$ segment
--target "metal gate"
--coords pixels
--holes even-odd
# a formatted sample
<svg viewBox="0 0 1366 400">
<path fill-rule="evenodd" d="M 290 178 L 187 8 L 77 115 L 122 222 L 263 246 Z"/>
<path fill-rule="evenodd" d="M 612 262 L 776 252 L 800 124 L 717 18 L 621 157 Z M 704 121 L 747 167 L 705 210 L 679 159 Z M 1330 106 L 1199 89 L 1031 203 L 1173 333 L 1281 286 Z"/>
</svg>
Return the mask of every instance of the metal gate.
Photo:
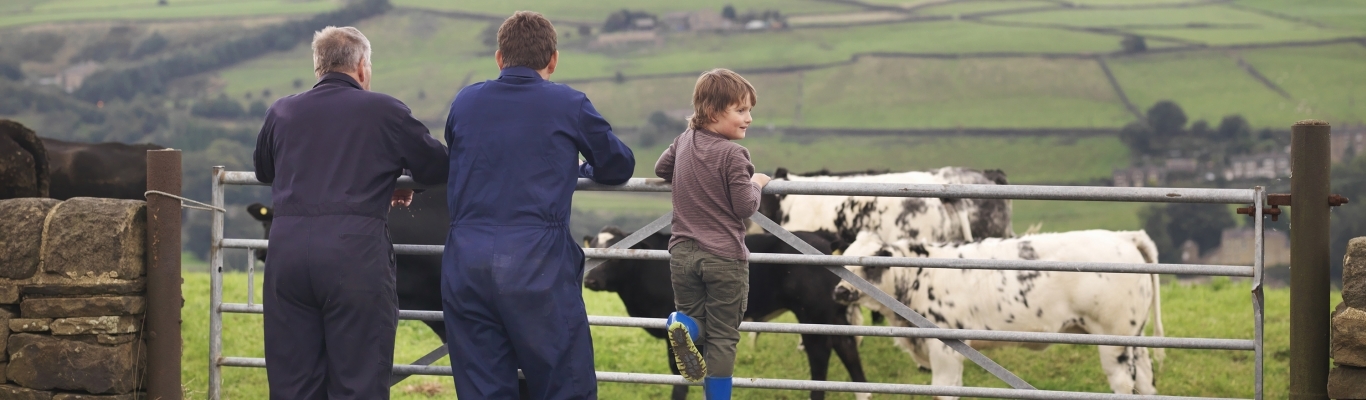
<svg viewBox="0 0 1366 400">
<path fill-rule="evenodd" d="M 763 190 L 765 194 L 811 195 L 846 195 L 896 197 L 1234 204 L 1251 206 L 1255 230 L 1254 266 L 1163 264 L 1086 263 L 1077 262 L 866 257 L 824 255 L 759 213 L 750 218 L 758 225 L 805 254 L 751 254 L 750 262 L 827 266 L 829 270 L 909 321 L 916 328 L 747 322 L 740 324 L 740 331 L 757 332 L 898 337 L 939 339 L 1009 385 L 1011 389 L 898 384 L 749 378 L 734 377 L 734 387 L 747 388 L 1028 399 L 1177 399 L 1190 397 L 1071 392 L 1038 390 L 962 341 L 972 340 L 1254 351 L 1254 399 L 1262 400 L 1263 346 L 1263 188 L 1239 189 L 1151 188 L 1005 185 L 913 184 L 773 181 Z M 1250 277 L 1254 326 L 1254 339 L 1183 338 L 947 329 L 941 328 L 842 266 L 846 265 L 905 267 L 1193 275 Z M 212 214 L 209 399 L 220 399 L 221 367 L 266 367 L 264 358 L 227 357 L 222 354 L 222 313 L 263 313 L 263 305 L 253 302 L 255 250 L 267 248 L 267 240 L 223 238 L 223 213 Z M 667 213 L 609 248 L 583 249 L 588 262 L 584 272 L 609 259 L 668 260 L 669 254 L 663 250 L 633 250 L 628 248 L 669 224 L 671 215 Z M 248 303 L 223 303 L 223 248 L 247 249 Z M 598 381 L 671 385 L 701 385 L 673 375 L 597 371 Z M 394 365 L 395 383 L 409 375 L 450 375 L 450 367 L 429 365 L 447 353 L 444 345 L 413 363 Z M 223 185 L 262 185 L 251 171 L 228 171 L 215 166 L 212 177 L 212 205 L 223 208 Z M 661 179 L 634 179 L 621 186 L 605 186 L 580 178 L 576 190 L 602 191 L 669 192 L 670 186 Z M 664 319 L 588 316 L 589 325 L 665 329 Z M 395 254 L 441 255 L 443 246 L 394 244 Z M 400 320 L 442 321 L 442 312 L 402 310 Z M 398 187 L 421 188 L 408 178 L 401 178 Z"/>
</svg>

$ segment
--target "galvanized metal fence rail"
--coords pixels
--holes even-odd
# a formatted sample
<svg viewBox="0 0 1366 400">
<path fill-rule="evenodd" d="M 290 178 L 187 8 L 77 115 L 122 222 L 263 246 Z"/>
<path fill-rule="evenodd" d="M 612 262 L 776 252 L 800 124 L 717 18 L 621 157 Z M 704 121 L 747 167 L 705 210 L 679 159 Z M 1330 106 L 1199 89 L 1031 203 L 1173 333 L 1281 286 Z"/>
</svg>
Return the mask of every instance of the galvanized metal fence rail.
<svg viewBox="0 0 1366 400">
<path fill-rule="evenodd" d="M 751 219 L 804 254 L 751 254 L 750 262 L 823 266 L 913 324 L 915 328 L 744 322 L 740 331 L 759 332 L 923 338 L 937 338 L 1010 385 L 1010 389 L 875 383 L 736 378 L 735 387 L 775 389 L 1033 399 L 1176 399 L 1189 397 L 1066 392 L 1038 390 L 961 341 L 976 340 L 1251 351 L 1255 353 L 1254 399 L 1262 400 L 1263 258 L 1263 190 L 1259 187 L 1251 189 L 1186 189 L 1003 185 L 909 184 L 773 181 L 763 191 L 767 194 L 1047 200 L 1253 204 L 1255 232 L 1254 266 L 1167 264 L 1084 263 L 1075 262 L 868 257 L 824 255 L 759 213 Z M 842 266 L 847 265 L 903 267 L 1197 275 L 1251 277 L 1255 337 L 1251 340 L 1101 335 L 975 330 L 942 329 Z M 265 367 L 265 359 L 226 357 L 222 354 L 222 313 L 263 313 L 263 306 L 254 302 L 254 250 L 267 248 L 268 240 L 223 238 L 223 215 L 215 212 L 212 228 L 209 398 L 219 399 L 222 384 L 221 367 Z M 609 248 L 584 249 L 588 270 L 610 259 L 668 260 L 668 252 L 660 250 L 634 250 L 629 247 L 668 225 L 671 216 L 667 213 Z M 247 249 L 248 303 L 224 303 L 222 289 L 223 249 Z M 394 365 L 395 383 L 408 375 L 450 375 L 450 367 L 429 365 L 446 354 L 443 345 L 415 363 Z M 223 185 L 261 185 L 251 172 L 227 171 L 215 166 L 212 181 L 213 205 L 223 207 Z M 633 179 L 621 186 L 605 186 L 581 179 L 577 190 L 653 192 L 668 192 L 670 185 L 658 179 Z M 599 381 L 693 386 L 678 376 L 598 371 Z M 663 319 L 589 316 L 589 325 L 650 328 L 664 328 Z M 444 246 L 394 244 L 396 254 L 440 255 Z M 399 319 L 440 321 L 443 315 L 438 311 L 402 310 Z M 400 187 L 420 187 L 407 178 L 398 180 Z"/>
</svg>

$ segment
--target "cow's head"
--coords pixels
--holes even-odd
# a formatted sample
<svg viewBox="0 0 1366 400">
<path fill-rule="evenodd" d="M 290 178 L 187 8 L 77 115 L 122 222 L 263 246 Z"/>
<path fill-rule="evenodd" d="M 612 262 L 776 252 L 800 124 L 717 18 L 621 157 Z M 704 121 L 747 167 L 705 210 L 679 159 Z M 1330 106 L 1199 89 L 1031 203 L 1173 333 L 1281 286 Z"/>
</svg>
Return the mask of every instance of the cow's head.
<svg viewBox="0 0 1366 400">
<path fill-rule="evenodd" d="M 929 253 L 923 245 L 906 240 L 890 243 L 884 242 L 881 237 L 872 232 L 864 231 L 858 234 L 856 239 L 843 253 L 847 256 L 895 257 L 928 257 Z M 845 268 L 886 292 L 891 292 L 893 280 L 888 273 L 892 267 L 884 266 L 872 266 L 850 265 Z M 833 295 L 835 300 L 843 304 L 854 304 L 860 302 L 863 296 L 861 292 L 851 284 L 847 282 L 841 282 L 835 289 Z"/>
<path fill-rule="evenodd" d="M 621 260 L 607 260 L 589 272 L 584 279 L 584 286 L 590 290 L 599 291 L 619 292 L 621 287 L 627 280 L 626 274 L 631 272 L 629 267 L 619 266 Z M 592 248 L 605 248 L 615 244 L 627 236 L 621 229 L 615 226 L 606 226 L 595 236 L 584 236 L 585 247 Z M 631 247 L 649 249 L 649 245 L 643 242 Z"/>
<path fill-rule="evenodd" d="M 779 195 L 765 194 L 761 195 L 759 213 L 779 224 L 785 223 L 784 216 L 781 206 L 781 202 L 787 195 Z M 790 180 L 787 168 L 779 167 L 772 176 L 772 180 Z"/>
<path fill-rule="evenodd" d="M 259 203 L 254 203 L 247 207 L 248 213 L 255 219 L 262 223 L 264 232 L 263 237 L 268 240 L 274 215 L 271 208 Z M 257 260 L 265 261 L 267 251 L 263 249 L 259 249 L 256 253 Z"/>
</svg>

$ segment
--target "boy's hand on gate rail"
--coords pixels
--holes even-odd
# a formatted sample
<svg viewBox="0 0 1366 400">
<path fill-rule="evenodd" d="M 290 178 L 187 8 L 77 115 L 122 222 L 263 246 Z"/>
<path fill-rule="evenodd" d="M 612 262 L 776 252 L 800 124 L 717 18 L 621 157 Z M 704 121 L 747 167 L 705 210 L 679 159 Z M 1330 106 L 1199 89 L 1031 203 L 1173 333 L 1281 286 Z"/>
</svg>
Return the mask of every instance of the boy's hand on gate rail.
<svg viewBox="0 0 1366 400">
<path fill-rule="evenodd" d="M 758 184 L 762 188 L 766 186 L 771 180 L 771 177 L 765 174 L 761 173 L 756 173 L 752 176 L 751 181 Z"/>
</svg>

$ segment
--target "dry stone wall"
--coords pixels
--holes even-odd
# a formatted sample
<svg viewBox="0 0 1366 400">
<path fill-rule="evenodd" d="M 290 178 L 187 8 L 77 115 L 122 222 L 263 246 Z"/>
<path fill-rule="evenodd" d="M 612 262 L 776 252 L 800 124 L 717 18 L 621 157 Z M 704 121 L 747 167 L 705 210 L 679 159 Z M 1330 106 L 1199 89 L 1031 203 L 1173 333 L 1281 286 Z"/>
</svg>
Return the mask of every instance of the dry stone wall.
<svg viewBox="0 0 1366 400">
<path fill-rule="evenodd" d="M 1329 373 L 1328 392 L 1330 398 L 1337 399 L 1366 399 L 1366 236 L 1350 240 L 1344 261 L 1343 278 L 1343 301 L 1334 311 L 1331 318 L 1331 355 L 1335 367 Z"/>
<path fill-rule="evenodd" d="M 146 397 L 140 392 L 145 380 L 146 348 L 141 336 L 146 303 L 144 278 L 146 266 L 146 210 L 144 201 L 85 198 L 75 198 L 65 201 L 36 198 L 0 200 L 0 400 L 17 399 L 62 400 L 101 399 L 135 400 Z"/>
</svg>

